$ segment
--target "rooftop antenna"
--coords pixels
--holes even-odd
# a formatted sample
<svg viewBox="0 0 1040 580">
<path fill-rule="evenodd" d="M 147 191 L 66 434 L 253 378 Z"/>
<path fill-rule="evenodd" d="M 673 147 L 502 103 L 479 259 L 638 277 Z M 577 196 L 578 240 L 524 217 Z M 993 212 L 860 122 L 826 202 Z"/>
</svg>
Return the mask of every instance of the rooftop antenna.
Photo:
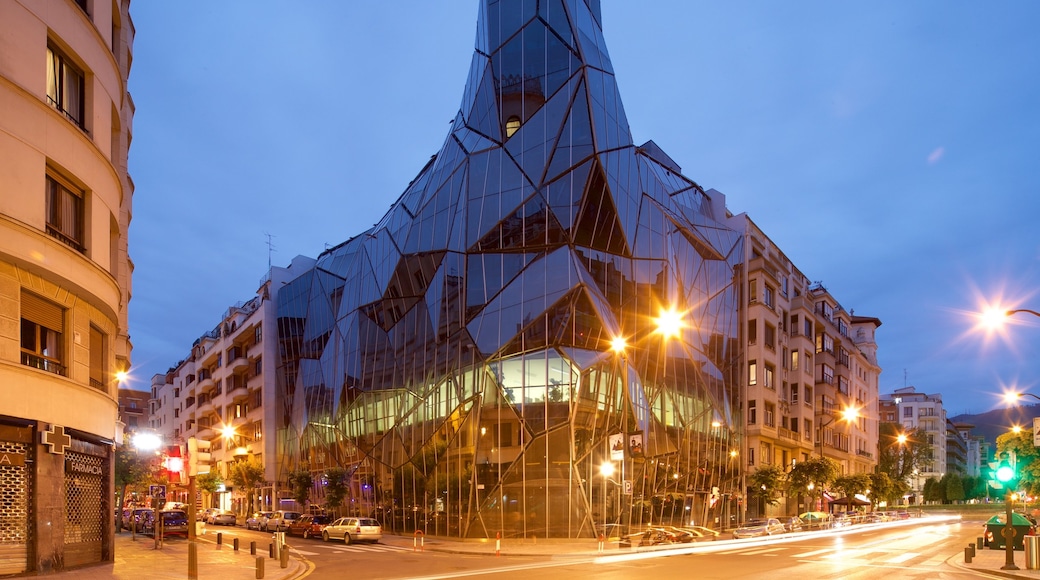
<svg viewBox="0 0 1040 580">
<path fill-rule="evenodd" d="M 270 272 L 272 265 L 272 259 L 271 261 L 272 252 L 276 249 L 272 242 L 273 235 L 266 232 L 264 233 L 267 238 L 268 252 L 268 269 Z"/>
<path fill-rule="evenodd" d="M 904 370 L 904 389 L 907 385 L 907 371 L 905 367 Z"/>
</svg>

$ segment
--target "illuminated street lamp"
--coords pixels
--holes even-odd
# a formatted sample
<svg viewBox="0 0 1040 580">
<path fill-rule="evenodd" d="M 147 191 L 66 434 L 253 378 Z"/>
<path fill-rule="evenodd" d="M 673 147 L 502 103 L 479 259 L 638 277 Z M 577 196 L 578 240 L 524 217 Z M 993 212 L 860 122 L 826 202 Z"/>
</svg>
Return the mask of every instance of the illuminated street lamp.
<svg viewBox="0 0 1040 580">
<path fill-rule="evenodd" d="M 837 415 L 825 411 L 825 412 L 816 415 L 825 419 L 818 424 L 819 434 L 820 458 L 824 457 L 823 446 L 824 448 L 823 438 L 824 428 L 838 421 L 850 423 L 859 417 L 859 408 L 853 407 L 846 407 Z M 905 442 L 905 434 L 903 436 Z"/>
</svg>

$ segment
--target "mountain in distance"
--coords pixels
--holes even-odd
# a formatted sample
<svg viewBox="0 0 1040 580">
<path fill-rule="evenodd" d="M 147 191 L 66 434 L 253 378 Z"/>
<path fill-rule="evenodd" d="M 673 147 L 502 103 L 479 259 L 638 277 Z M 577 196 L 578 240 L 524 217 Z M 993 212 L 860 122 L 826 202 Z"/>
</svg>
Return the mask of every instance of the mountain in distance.
<svg viewBox="0 0 1040 580">
<path fill-rule="evenodd" d="M 1020 405 L 1004 408 L 999 408 L 977 414 L 963 414 L 947 418 L 954 424 L 964 423 L 974 425 L 971 434 L 975 436 L 982 435 L 986 441 L 994 445 L 998 436 L 1007 432 L 1016 425 L 1032 431 L 1033 418 L 1040 417 L 1040 404 L 1033 405 Z"/>
</svg>

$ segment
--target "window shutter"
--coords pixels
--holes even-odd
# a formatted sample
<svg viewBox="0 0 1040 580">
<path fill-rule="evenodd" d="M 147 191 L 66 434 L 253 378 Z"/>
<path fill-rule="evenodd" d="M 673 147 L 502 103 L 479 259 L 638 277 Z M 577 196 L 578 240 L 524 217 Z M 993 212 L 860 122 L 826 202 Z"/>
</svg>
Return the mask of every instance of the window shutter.
<svg viewBox="0 0 1040 580">
<path fill-rule="evenodd" d="M 21 296 L 21 317 L 42 326 L 59 333 L 63 332 L 63 311 L 61 307 L 31 293 L 22 291 Z"/>
</svg>

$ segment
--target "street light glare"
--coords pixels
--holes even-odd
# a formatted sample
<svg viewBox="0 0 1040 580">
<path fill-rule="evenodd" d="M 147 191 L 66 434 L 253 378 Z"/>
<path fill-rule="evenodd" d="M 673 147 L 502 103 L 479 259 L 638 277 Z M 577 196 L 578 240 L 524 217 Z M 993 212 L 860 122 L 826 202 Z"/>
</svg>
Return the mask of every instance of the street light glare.
<svg viewBox="0 0 1040 580">
<path fill-rule="evenodd" d="M 619 336 L 612 339 L 611 342 L 611 348 L 614 352 L 619 353 L 624 353 L 627 347 L 627 342 L 625 338 Z"/>
<path fill-rule="evenodd" d="M 236 435 L 236 431 L 234 427 L 230 425 L 226 425 L 221 429 L 222 434 L 225 439 L 233 439 Z"/>
<path fill-rule="evenodd" d="M 842 411 L 843 418 L 847 421 L 853 421 L 859 417 L 859 409 L 854 407 L 848 407 Z"/>
<path fill-rule="evenodd" d="M 667 338 L 672 338 L 678 336 L 683 326 L 681 315 L 673 307 L 662 311 L 655 321 L 658 332 Z"/>
<path fill-rule="evenodd" d="M 989 329 L 994 330 L 1002 328 L 1007 321 L 1007 317 L 1008 313 L 1007 309 L 997 306 L 993 306 L 985 309 L 980 316 L 983 326 Z"/>
<path fill-rule="evenodd" d="M 615 471 L 614 463 L 610 462 L 606 462 L 601 464 L 599 470 L 601 475 L 605 477 L 609 477 L 613 475 Z"/>
<path fill-rule="evenodd" d="M 158 449 L 161 445 L 161 439 L 157 434 L 153 433 L 141 432 L 143 433 L 136 433 L 132 439 L 132 445 L 137 449 L 143 451 L 152 451 Z"/>
<path fill-rule="evenodd" d="M 906 443 L 908 438 L 906 434 L 902 433 L 901 433 L 897 436 L 897 442 L 901 445 Z"/>
</svg>

